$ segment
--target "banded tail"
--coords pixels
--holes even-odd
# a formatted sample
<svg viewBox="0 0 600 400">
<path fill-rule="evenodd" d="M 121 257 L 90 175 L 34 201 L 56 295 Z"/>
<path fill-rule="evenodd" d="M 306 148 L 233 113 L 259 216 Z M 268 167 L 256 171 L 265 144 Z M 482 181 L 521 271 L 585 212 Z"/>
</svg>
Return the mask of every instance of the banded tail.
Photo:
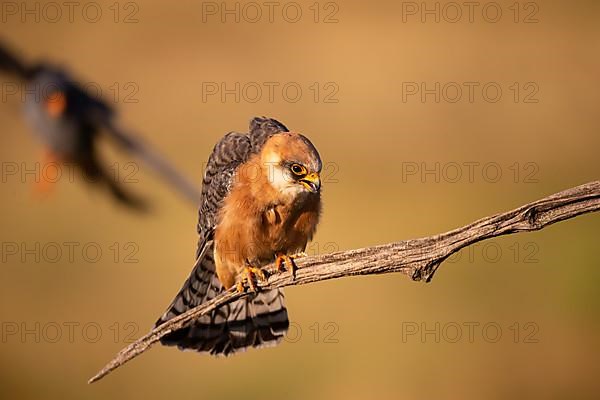
<svg viewBox="0 0 600 400">
<path fill-rule="evenodd" d="M 208 352 L 212 355 L 228 355 L 245 350 L 246 348 L 272 346 L 280 342 L 287 331 L 289 323 L 282 290 L 276 289 L 261 292 L 222 306 L 216 309 L 211 313 L 200 317 L 186 327 L 173 332 L 163 337 L 160 343 L 170 346 L 176 346 L 181 350 L 194 350 L 200 352 Z M 213 241 L 208 241 L 203 247 L 191 274 L 176 297 L 163 316 L 156 322 L 157 326 L 180 314 L 213 298 L 224 290 L 216 275 L 213 254 Z"/>
</svg>

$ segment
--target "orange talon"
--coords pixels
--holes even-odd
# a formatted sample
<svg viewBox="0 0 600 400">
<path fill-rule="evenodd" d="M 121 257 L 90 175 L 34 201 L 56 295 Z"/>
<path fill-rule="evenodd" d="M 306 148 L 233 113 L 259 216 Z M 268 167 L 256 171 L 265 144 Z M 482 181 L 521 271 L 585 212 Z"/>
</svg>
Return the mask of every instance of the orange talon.
<svg viewBox="0 0 600 400">
<path fill-rule="evenodd" d="M 236 284 L 236 289 L 238 293 L 244 293 L 245 291 L 245 287 L 244 289 L 243 281 L 242 283 L 241 281 Z"/>
<path fill-rule="evenodd" d="M 276 264 L 278 272 L 282 272 L 291 271 L 292 279 L 296 278 L 295 277 L 296 266 L 293 260 L 295 256 L 289 256 L 283 253 L 277 253 Z"/>
<path fill-rule="evenodd" d="M 241 282 L 238 283 L 238 292 L 241 286 L 243 292 L 243 283 L 246 282 L 250 290 L 254 292 L 258 292 L 257 278 L 262 281 L 266 281 L 267 277 L 265 273 L 262 269 L 249 265 L 245 265 L 245 275 Z"/>
</svg>

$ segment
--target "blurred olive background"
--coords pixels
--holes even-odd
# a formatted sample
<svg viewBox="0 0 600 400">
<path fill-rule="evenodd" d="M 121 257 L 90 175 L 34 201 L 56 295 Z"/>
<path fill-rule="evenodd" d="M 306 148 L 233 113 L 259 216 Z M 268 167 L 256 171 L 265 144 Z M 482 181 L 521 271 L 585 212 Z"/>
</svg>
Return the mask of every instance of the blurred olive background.
<svg viewBox="0 0 600 400">
<path fill-rule="evenodd" d="M 199 185 L 203 166 L 215 142 L 229 130 L 246 131 L 251 116 L 270 115 L 312 138 L 328 168 L 324 188 L 324 215 L 310 253 L 349 249 L 439 233 L 599 177 L 600 3 L 592 1 L 519 3 L 516 24 L 513 1 L 499 2 L 503 16 L 497 24 L 484 20 L 480 4 L 469 23 L 467 7 L 458 23 L 450 23 L 456 10 L 440 2 L 440 23 L 431 14 L 421 23 L 421 6 L 434 10 L 436 2 L 416 3 L 417 15 L 403 15 L 403 1 L 317 3 L 317 23 L 314 1 L 298 2 L 303 14 L 295 24 L 285 20 L 280 2 L 270 23 L 266 5 L 261 20 L 253 24 L 254 10 L 239 4 L 240 20 L 202 13 L 222 4 L 183 0 L 178 2 L 142 1 L 119 4 L 116 23 L 113 1 L 95 3 L 104 12 L 96 24 L 82 18 L 83 2 L 69 22 L 67 8 L 57 23 L 50 9 L 39 19 L 3 14 L 0 37 L 28 60 L 49 60 L 67 67 L 81 82 L 93 82 L 120 112 L 122 122 L 153 144 Z M 4 253 L 0 270 L 0 318 L 3 330 L 0 345 L 0 398 L 89 399 L 183 396 L 194 398 L 439 399 L 468 398 L 594 398 L 600 389 L 597 366 L 600 344 L 599 215 L 591 214 L 554 225 L 539 232 L 505 237 L 460 253 L 442 266 L 431 284 L 414 283 L 401 274 L 343 279 L 286 289 L 292 336 L 278 347 L 218 359 L 157 346 L 93 386 L 85 382 L 131 340 L 144 334 L 168 305 L 191 270 L 196 244 L 197 205 L 188 204 L 142 166 L 127 188 L 152 200 L 153 212 L 145 217 L 118 206 L 105 193 L 78 182 L 59 181 L 46 199 L 35 195 L 33 178 L 4 177 L 1 187 L 2 228 L 0 242 L 20 245 L 17 256 Z M 23 120 L 20 97 L 12 94 L 0 103 L 1 162 L 36 165 L 42 149 Z M 403 97 L 405 82 L 434 86 L 455 82 L 464 89 L 462 100 L 453 103 L 452 85 L 437 103 L 432 95 Z M 121 173 L 129 158 L 106 143 L 102 150 L 107 164 L 118 163 Z M 240 83 L 239 102 L 232 96 L 208 95 L 205 89 L 224 82 L 230 90 Z M 481 87 L 491 81 L 503 89 L 498 102 L 485 100 Z M 102 249 L 98 260 L 86 261 L 81 248 L 87 245 Z M 16 6 L 44 10 L 45 2 L 16 2 Z M 303 91 L 297 102 L 292 87 L 284 97 L 282 86 L 290 83 Z M 478 82 L 472 103 L 463 82 Z M 52 242 L 64 250 L 58 262 L 53 262 Z M 72 261 L 64 243 L 77 242 Z M 38 260 L 23 250 L 39 245 Z M 276 82 L 272 100 L 263 82 Z M 252 89 L 253 81 L 264 89 L 259 99 Z M 421 175 L 423 168 L 434 169 L 437 163 L 440 172 Z M 472 180 L 466 163 L 474 163 Z M 405 173 L 417 165 L 416 175 Z"/>
</svg>

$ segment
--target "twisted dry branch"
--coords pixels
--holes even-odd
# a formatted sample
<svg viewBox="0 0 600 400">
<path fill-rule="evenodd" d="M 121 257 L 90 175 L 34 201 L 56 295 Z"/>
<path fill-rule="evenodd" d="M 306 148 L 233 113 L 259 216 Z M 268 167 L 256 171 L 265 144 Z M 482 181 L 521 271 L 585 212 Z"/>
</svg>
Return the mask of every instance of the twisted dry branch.
<svg viewBox="0 0 600 400">
<path fill-rule="evenodd" d="M 271 275 L 265 283 L 259 282 L 259 288 L 270 289 L 303 284 L 348 276 L 378 274 L 400 272 L 409 276 L 416 281 L 430 281 L 440 264 L 450 256 L 465 247 L 489 238 L 526 231 L 536 231 L 554 223 L 586 213 L 600 210 L 600 181 L 594 181 L 555 194 L 504 213 L 486 217 L 461 228 L 430 237 L 403 241 L 377 246 L 296 259 L 298 269 L 293 280 L 289 273 Z M 200 316 L 208 313 L 220 306 L 248 295 L 248 293 L 238 293 L 233 287 L 213 299 L 178 316 L 157 327 L 147 334 L 120 351 L 103 369 L 90 379 L 89 384 L 97 381 L 115 369 L 146 351 L 163 336 L 186 325 Z"/>
</svg>

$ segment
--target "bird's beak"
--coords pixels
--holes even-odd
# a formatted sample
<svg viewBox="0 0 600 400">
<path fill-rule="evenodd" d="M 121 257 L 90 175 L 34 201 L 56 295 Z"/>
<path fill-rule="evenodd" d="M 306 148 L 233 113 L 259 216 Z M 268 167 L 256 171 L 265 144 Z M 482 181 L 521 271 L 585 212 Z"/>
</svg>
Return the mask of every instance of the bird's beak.
<svg viewBox="0 0 600 400">
<path fill-rule="evenodd" d="M 300 183 L 304 185 L 310 192 L 315 193 L 319 191 L 321 184 L 320 177 L 318 173 L 311 173 L 306 176 L 300 180 Z"/>
</svg>

